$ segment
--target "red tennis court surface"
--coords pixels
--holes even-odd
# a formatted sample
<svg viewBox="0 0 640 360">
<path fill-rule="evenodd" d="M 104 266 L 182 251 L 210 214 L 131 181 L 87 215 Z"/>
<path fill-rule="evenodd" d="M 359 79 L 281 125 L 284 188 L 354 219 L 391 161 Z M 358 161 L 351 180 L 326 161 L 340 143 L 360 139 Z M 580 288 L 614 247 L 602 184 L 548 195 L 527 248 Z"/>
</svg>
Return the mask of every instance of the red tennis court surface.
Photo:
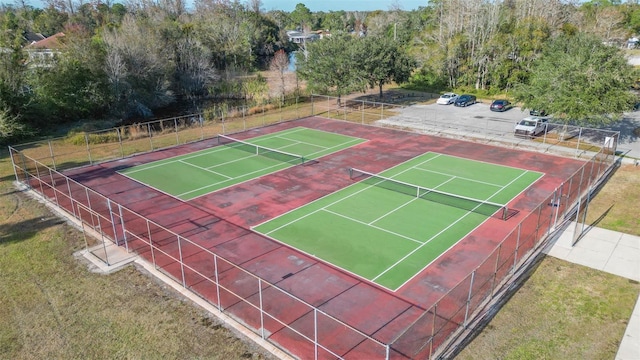
<svg viewBox="0 0 640 360">
<path fill-rule="evenodd" d="M 412 326 L 411 333 L 394 342 L 414 321 L 477 268 L 524 217 L 581 167 L 585 162 L 566 158 L 435 137 L 395 130 L 312 117 L 235 134 L 235 138 L 244 139 L 293 127 L 301 126 L 363 138 L 369 141 L 320 159 L 317 163 L 294 167 L 185 202 L 156 191 L 116 173 L 120 169 L 210 147 L 216 140 L 204 141 L 65 172 L 73 179 L 133 211 L 213 252 L 276 286 L 265 286 L 259 298 L 255 288 L 247 286 L 244 296 L 250 303 L 267 302 L 270 313 L 306 334 L 316 321 L 322 326 L 321 319 L 314 319 L 315 313 L 277 294 L 283 290 L 385 344 L 393 344 L 388 357 L 395 359 L 427 357 L 428 349 L 423 349 L 431 333 L 420 334 L 420 326 Z M 428 151 L 542 172 L 546 174 L 508 206 L 520 212 L 508 220 L 490 219 L 396 292 L 392 293 L 283 245 L 253 233 L 251 227 L 351 184 L 347 169 L 353 167 L 376 173 Z M 317 349 L 319 358 L 336 358 L 306 341 L 300 341 L 300 335 L 268 318 L 261 325 L 255 308 L 215 288 L 188 271 L 184 275 L 189 288 L 212 303 L 220 305 L 251 328 L 268 328 L 267 338 L 300 359 L 314 358 Z M 321 341 L 341 357 L 353 359 L 385 358 L 384 348 L 375 347 L 358 337 L 352 337 L 335 322 L 326 322 Z M 175 241 L 168 241 L 163 253 L 182 257 L 201 274 L 212 275 L 217 268 L 220 284 L 237 287 L 243 280 L 242 272 L 232 267 L 213 264 L 211 254 L 187 247 L 177 248 Z M 178 279 L 184 278 L 179 264 L 159 253 L 152 254 L 147 244 L 130 239 L 129 247 L 157 264 Z M 159 229 L 151 229 L 155 243 L 162 247 L 164 237 L 172 237 Z M 437 347 L 445 339 L 434 339 L 433 347 Z M 438 310 L 446 309 L 449 305 L 440 303 Z M 460 303 L 467 302 L 467 296 L 461 296 Z M 461 304 L 450 304 L 456 310 Z M 130 224 L 128 231 L 136 231 Z"/>
</svg>

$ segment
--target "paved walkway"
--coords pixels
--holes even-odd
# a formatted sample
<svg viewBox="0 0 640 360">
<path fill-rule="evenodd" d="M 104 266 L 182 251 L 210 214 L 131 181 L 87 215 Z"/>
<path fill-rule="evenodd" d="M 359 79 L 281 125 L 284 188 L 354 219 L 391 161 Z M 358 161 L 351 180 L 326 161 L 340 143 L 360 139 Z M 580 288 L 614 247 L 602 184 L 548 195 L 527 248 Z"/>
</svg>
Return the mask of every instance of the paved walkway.
<svg viewBox="0 0 640 360">
<path fill-rule="evenodd" d="M 640 282 L 640 237 L 607 230 L 595 227 L 589 228 L 575 246 L 571 246 L 575 229 L 575 223 L 571 223 L 561 235 L 544 251 L 549 255 L 574 263 L 586 266 Z M 620 360 L 640 360 L 640 297 L 637 301 L 615 359 Z"/>
</svg>

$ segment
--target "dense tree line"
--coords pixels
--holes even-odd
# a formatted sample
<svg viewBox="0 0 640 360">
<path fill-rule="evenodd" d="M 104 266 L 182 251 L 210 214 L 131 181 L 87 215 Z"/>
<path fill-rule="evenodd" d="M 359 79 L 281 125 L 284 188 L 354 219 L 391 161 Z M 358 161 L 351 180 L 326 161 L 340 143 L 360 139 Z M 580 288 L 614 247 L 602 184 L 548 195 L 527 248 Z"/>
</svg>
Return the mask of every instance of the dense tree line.
<svg viewBox="0 0 640 360">
<path fill-rule="evenodd" d="M 278 97 L 285 96 L 284 74 L 289 53 L 298 49 L 299 77 L 308 80 L 310 89 L 341 95 L 370 87 L 380 89 L 384 83 L 410 81 L 412 86 L 435 90 L 447 88 L 491 94 L 506 93 L 529 106 L 536 106 L 545 92 L 574 91 L 587 84 L 598 91 L 589 94 L 592 103 L 557 104 L 556 110 L 567 118 L 619 112 L 634 99 L 622 91 L 634 77 L 632 71 L 621 62 L 619 49 L 629 36 L 640 32 L 640 5 L 612 0 L 595 0 L 584 3 L 556 0 L 430 0 L 425 7 L 410 11 L 399 8 L 370 12 L 342 11 L 312 12 L 301 2 L 290 11 L 264 11 L 261 0 L 196 0 L 190 9 L 183 0 L 164 1 L 130 0 L 123 4 L 108 1 L 46 0 L 46 9 L 33 8 L 24 1 L 0 6 L 0 137 L 7 139 L 65 122 L 106 117 L 121 119 L 149 116 L 160 108 L 178 104 L 196 106 L 201 99 L 214 97 L 251 98 L 265 91 L 264 78 L 251 76 L 255 71 L 270 69 L 279 74 Z M 64 32 L 52 59 L 35 61 L 28 47 L 28 34 L 36 33 L 49 36 Z M 599 60 L 599 67 L 589 68 L 604 76 L 576 77 L 581 83 L 561 86 L 542 79 L 553 75 L 550 70 L 564 65 L 566 71 L 580 71 Z M 301 48 L 287 41 L 286 30 L 329 31 L 332 36 Z M 579 57 L 583 63 L 573 65 L 548 62 L 554 57 L 565 61 L 570 50 L 595 57 Z M 598 94 L 618 97 L 615 102 L 596 99 Z M 589 52 L 566 45 L 573 43 L 591 48 Z"/>
</svg>

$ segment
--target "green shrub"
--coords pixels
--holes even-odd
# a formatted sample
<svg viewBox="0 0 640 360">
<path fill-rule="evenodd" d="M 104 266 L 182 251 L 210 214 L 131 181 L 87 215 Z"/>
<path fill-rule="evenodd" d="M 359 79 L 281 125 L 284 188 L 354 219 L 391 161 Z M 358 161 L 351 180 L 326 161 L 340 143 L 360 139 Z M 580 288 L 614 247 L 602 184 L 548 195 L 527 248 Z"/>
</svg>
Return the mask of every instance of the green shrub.
<svg viewBox="0 0 640 360">
<path fill-rule="evenodd" d="M 119 140 L 118 134 L 116 132 L 100 133 L 96 133 L 88 134 L 85 138 L 85 133 L 79 133 L 73 132 L 68 136 L 67 141 L 68 143 L 79 146 L 85 145 L 88 139 L 89 144 L 101 144 L 114 142 L 118 142 Z"/>
</svg>

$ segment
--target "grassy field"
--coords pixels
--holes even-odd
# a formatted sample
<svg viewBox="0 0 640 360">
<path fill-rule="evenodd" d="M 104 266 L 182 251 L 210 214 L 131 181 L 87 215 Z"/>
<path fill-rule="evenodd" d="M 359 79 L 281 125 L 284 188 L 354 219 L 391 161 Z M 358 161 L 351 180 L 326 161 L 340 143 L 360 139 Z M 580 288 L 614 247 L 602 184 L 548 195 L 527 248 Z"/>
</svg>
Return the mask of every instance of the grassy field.
<svg viewBox="0 0 640 360">
<path fill-rule="evenodd" d="M 213 359 L 265 359 L 269 356 L 224 327 L 214 318 L 132 266 L 108 276 L 91 273 L 82 262 L 74 258 L 73 253 L 83 247 L 84 240 L 78 231 L 51 215 L 45 206 L 15 190 L 12 184 L 14 178 L 6 150 L 2 148 L 0 155 L 0 304 L 0 359 L 82 358 L 190 358 Z M 482 333 L 458 357 L 462 359 L 494 358 L 507 359 L 610 359 L 614 357 L 640 289 L 638 283 L 551 258 L 546 258 Z M 610 229 L 640 235 L 640 168 L 629 166 L 619 169 L 590 206 L 589 221 Z"/>
<path fill-rule="evenodd" d="M 614 359 L 639 293 L 640 286 L 637 282 L 550 257 L 546 257 L 517 292 L 504 306 L 487 326 L 459 355 L 460 359 Z M 640 172 L 640 168 L 628 165 L 618 170 L 590 204 L 587 222 L 605 228 L 640 236 Z"/>
<path fill-rule="evenodd" d="M 169 288 L 131 266 L 108 276 L 89 272 L 86 265 L 73 256 L 74 252 L 83 248 L 84 240 L 80 232 L 53 216 L 44 205 L 15 190 L 12 184 L 14 177 L 6 151 L 2 149 L 0 158 L 0 305 L 0 359 L 98 359 L 117 358 L 150 359 L 270 359 L 269 355 L 252 343 L 244 340 L 223 326 L 217 319 L 178 295 Z"/>
</svg>

